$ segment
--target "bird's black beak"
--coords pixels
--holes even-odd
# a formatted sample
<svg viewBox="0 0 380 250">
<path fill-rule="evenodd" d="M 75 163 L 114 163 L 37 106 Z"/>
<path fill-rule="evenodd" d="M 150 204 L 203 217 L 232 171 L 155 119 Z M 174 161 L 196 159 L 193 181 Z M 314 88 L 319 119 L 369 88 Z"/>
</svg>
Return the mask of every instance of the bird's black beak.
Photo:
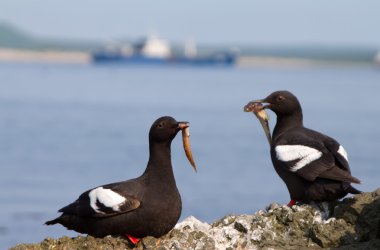
<svg viewBox="0 0 380 250">
<path fill-rule="evenodd" d="M 259 111 L 259 109 L 263 109 L 270 108 L 270 103 L 268 103 L 265 99 L 261 99 L 259 100 L 255 100 L 251 101 L 246 105 L 244 107 L 244 111 L 246 112 L 250 112 Z"/>
<path fill-rule="evenodd" d="M 178 122 L 178 129 L 182 130 L 182 139 L 185 153 L 187 157 L 187 158 L 194 169 L 196 173 L 197 171 L 197 170 L 192 154 L 190 143 L 190 139 L 189 124 L 188 122 Z"/>
</svg>

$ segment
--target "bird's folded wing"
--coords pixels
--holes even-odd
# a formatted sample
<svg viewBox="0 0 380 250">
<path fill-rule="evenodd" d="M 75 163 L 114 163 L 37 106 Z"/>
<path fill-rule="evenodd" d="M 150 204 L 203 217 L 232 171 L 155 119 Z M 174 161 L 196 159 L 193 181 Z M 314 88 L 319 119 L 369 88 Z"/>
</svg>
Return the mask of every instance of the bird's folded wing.
<svg viewBox="0 0 380 250">
<path fill-rule="evenodd" d="M 58 211 L 69 214 L 74 214 L 79 216 L 98 217 L 106 217 L 124 213 L 134 210 L 140 206 L 140 201 L 133 197 L 125 194 L 121 194 L 111 188 L 102 187 L 98 187 L 84 193 L 73 203 Z"/>
<path fill-rule="evenodd" d="M 304 141 L 304 145 L 299 144 L 297 145 L 279 145 L 275 147 L 275 149 L 277 160 L 281 161 L 281 165 L 286 169 L 309 181 L 314 181 L 317 177 L 347 182 L 360 183 L 360 181 L 354 177 L 352 177 L 348 171 L 339 168 L 336 164 L 334 154 L 331 152 L 321 144 L 311 141 Z"/>
<path fill-rule="evenodd" d="M 336 163 L 339 168 L 346 170 L 349 172 L 350 172 L 350 168 L 348 162 L 348 155 L 346 151 L 343 146 L 338 143 L 338 142 L 331 138 L 327 137 L 324 142 L 325 147 L 333 154 L 336 160 Z"/>
<path fill-rule="evenodd" d="M 335 166 L 335 167 L 329 169 L 319 174 L 319 177 L 323 178 L 336 180 L 345 182 L 361 184 L 360 180 L 352 176 L 351 175 L 348 171 L 343 170 L 338 167 Z"/>
<path fill-rule="evenodd" d="M 275 147 L 276 159 L 281 162 L 281 166 L 287 170 L 295 173 L 308 181 L 312 181 L 319 176 L 319 174 L 327 170 L 333 166 L 333 158 L 328 155 L 324 154 L 319 148 L 314 145 L 308 144 L 297 144 L 295 145 L 290 144 L 286 145 L 278 145 Z"/>
</svg>

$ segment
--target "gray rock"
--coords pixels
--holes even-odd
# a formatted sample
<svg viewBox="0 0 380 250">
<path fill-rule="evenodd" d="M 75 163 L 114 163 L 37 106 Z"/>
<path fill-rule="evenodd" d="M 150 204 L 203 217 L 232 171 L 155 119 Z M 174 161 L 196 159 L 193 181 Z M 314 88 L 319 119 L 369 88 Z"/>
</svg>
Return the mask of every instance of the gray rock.
<svg viewBox="0 0 380 250">
<path fill-rule="evenodd" d="M 166 235 L 158 239 L 151 237 L 146 237 L 134 248 L 139 250 L 152 249 L 167 250 L 188 249 L 292 249 L 380 249 L 380 188 L 371 193 L 364 193 L 347 198 L 341 201 L 308 205 L 297 205 L 290 208 L 285 205 L 281 205 L 274 203 L 270 204 L 265 210 L 260 210 L 251 215 L 229 215 L 211 224 L 200 221 L 192 216 L 177 224 L 175 228 Z M 18 250 L 29 249 L 33 250 L 48 249 L 54 250 L 75 249 L 131 249 L 135 247 L 122 237 L 113 237 L 109 236 L 101 239 L 79 236 L 74 238 L 63 237 L 58 239 L 48 238 L 37 244 L 20 244 L 11 249 Z"/>
</svg>

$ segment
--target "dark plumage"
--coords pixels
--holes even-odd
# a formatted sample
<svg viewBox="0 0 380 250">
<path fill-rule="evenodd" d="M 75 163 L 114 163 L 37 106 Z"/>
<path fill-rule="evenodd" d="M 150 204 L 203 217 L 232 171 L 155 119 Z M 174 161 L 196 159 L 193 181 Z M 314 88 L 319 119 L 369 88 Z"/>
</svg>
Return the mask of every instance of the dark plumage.
<svg viewBox="0 0 380 250">
<path fill-rule="evenodd" d="M 351 175 L 346 152 L 342 146 L 334 139 L 323 134 L 307 128 L 303 126 L 303 117 L 301 105 L 296 97 L 291 93 L 287 91 L 278 91 L 271 94 L 263 100 L 257 102 L 267 103 L 263 108 L 270 108 L 277 116 L 277 121 L 273 133 L 271 148 L 271 157 L 275 170 L 285 183 L 289 191 L 292 200 L 290 205 L 297 201 L 308 203 L 312 201 L 329 201 L 339 199 L 350 193 L 361 193 L 350 185 L 353 183 L 360 183 L 359 180 Z"/>
<path fill-rule="evenodd" d="M 46 226 L 58 223 L 63 225 L 68 229 L 98 237 L 103 237 L 107 235 L 122 235 L 127 234 L 139 238 L 149 236 L 159 237 L 170 231 L 175 225 L 180 217 L 182 205 L 181 201 L 181 197 L 178 191 L 173 173 L 171 161 L 171 143 L 179 130 L 189 127 L 187 122 L 177 122 L 173 117 L 161 117 L 153 123 L 149 133 L 149 150 L 150 154 L 148 163 L 145 171 L 140 177 L 125 181 L 104 185 L 87 191 L 80 195 L 77 200 L 65 207 L 59 210 L 63 214 L 54 220 L 46 222 Z"/>
</svg>

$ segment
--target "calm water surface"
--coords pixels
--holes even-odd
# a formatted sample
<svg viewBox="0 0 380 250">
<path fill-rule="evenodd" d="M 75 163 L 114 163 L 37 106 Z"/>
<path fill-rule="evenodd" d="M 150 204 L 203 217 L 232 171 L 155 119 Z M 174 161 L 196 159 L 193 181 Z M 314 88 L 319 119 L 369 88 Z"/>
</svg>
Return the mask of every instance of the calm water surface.
<svg viewBox="0 0 380 250">
<path fill-rule="evenodd" d="M 285 186 L 275 173 L 270 161 L 267 142 L 261 127 L 255 117 L 242 111 L 243 106 L 250 100 L 264 97 L 275 90 L 284 89 L 292 91 L 299 97 L 304 109 L 305 125 L 335 137 L 348 151 L 353 174 L 362 180 L 361 190 L 370 191 L 380 186 L 379 151 L 380 133 L 378 127 L 380 120 L 380 70 L 368 67 L 266 68 L 243 69 L 225 68 L 186 68 L 100 67 L 76 65 L 0 64 L 0 249 L 24 242 L 37 242 L 47 237 L 74 236 L 78 234 L 58 226 L 47 227 L 42 224 L 58 215 L 55 211 L 74 200 L 85 190 L 103 184 L 133 178 L 141 174 L 145 168 L 148 157 L 148 131 L 153 121 L 160 116 L 167 115 L 190 122 L 193 153 L 200 172 L 195 174 L 187 161 L 182 148 L 180 136 L 175 139 L 172 146 L 172 160 L 178 186 L 183 198 L 183 208 L 182 219 L 192 214 L 203 221 L 211 222 L 229 213 L 252 213 L 272 202 L 286 203 L 289 198 Z M 275 115 L 270 112 L 272 128 L 275 121 Z"/>
</svg>

